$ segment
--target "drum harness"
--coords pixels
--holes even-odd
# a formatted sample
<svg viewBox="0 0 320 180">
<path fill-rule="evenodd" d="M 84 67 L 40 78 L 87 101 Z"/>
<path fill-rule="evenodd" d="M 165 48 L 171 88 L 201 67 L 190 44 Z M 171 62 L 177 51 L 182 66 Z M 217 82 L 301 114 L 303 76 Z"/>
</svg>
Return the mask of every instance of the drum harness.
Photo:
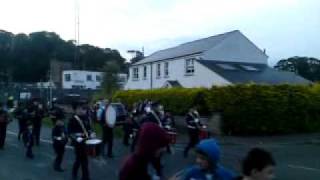
<svg viewBox="0 0 320 180">
<path fill-rule="evenodd" d="M 83 123 L 80 118 L 76 115 L 74 115 L 74 117 L 78 122 L 84 134 L 86 139 L 89 139 L 89 135 L 86 129 L 85 128 Z"/>
</svg>

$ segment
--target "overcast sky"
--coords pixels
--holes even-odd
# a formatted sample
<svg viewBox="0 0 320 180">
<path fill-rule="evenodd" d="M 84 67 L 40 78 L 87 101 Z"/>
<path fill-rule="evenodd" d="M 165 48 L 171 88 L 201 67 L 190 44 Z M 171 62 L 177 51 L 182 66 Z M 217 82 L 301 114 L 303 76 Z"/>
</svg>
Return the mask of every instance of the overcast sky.
<svg viewBox="0 0 320 180">
<path fill-rule="evenodd" d="M 320 0 L 315 0 L 78 0 L 80 11 L 80 44 L 87 43 L 104 48 L 108 47 L 119 50 L 124 57 L 128 58 L 127 49 L 140 49 L 144 47 L 146 55 L 158 50 L 171 47 L 182 43 L 238 29 L 260 48 L 266 49 L 269 56 L 269 64 L 274 64 L 276 60 L 293 56 L 309 56 L 320 58 Z M 0 29 L 16 33 L 28 33 L 38 31 L 54 31 L 66 40 L 75 39 L 75 0 L 0 0 Z"/>
</svg>

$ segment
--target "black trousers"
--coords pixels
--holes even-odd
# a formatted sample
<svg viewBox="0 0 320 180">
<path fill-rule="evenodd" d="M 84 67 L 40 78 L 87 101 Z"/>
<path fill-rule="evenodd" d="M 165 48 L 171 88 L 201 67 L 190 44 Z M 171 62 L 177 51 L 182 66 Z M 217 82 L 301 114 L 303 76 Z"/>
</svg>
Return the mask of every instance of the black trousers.
<svg viewBox="0 0 320 180">
<path fill-rule="evenodd" d="M 31 142 L 33 140 L 30 140 L 30 142 L 29 142 L 25 145 L 26 147 L 26 156 L 30 158 L 33 158 L 34 156 L 33 152 L 32 151 L 33 143 Z"/>
<path fill-rule="evenodd" d="M 56 157 L 54 163 L 54 168 L 61 168 L 61 165 L 63 158 L 65 150 L 65 145 L 61 143 L 58 142 L 54 142 L 53 145 L 54 150 L 56 154 Z"/>
<path fill-rule="evenodd" d="M 131 152 L 134 152 L 136 144 L 137 144 L 139 136 L 139 130 L 135 132 L 135 136 L 133 138 L 131 146 Z"/>
<path fill-rule="evenodd" d="M 127 123 L 126 122 L 123 126 L 124 135 L 123 138 L 123 143 L 124 145 L 129 146 L 129 143 L 130 135 L 132 132 L 132 125 Z"/>
<path fill-rule="evenodd" d="M 103 147 L 102 145 L 103 151 L 102 151 L 104 154 L 105 150 L 104 152 L 104 147 L 107 143 L 108 148 L 107 150 L 107 154 L 108 156 L 112 156 L 113 142 L 114 135 L 113 134 L 113 128 L 111 128 L 107 126 L 103 126 Z"/>
<path fill-rule="evenodd" d="M 197 129 L 193 129 L 189 128 L 188 130 L 189 138 L 189 142 L 185 148 L 184 151 L 184 156 L 187 156 L 190 149 L 194 147 L 199 143 L 199 130 Z"/>
<path fill-rule="evenodd" d="M 81 165 L 82 173 L 82 180 L 87 180 L 91 179 L 89 177 L 88 161 L 88 157 L 86 151 L 86 147 L 84 143 L 80 144 L 76 144 L 74 148 L 75 148 L 75 161 L 73 165 L 72 173 L 73 177 L 77 177 L 78 171 Z"/>
<path fill-rule="evenodd" d="M 0 147 L 1 149 L 4 148 L 5 141 L 6 135 L 7 123 L 2 123 L 1 121 L 0 126 Z"/>
<path fill-rule="evenodd" d="M 20 140 L 23 132 L 25 130 L 24 127 L 25 129 L 24 123 L 22 119 L 18 119 L 19 131 L 18 136 L 18 140 Z"/>
<path fill-rule="evenodd" d="M 42 124 L 40 123 L 35 123 L 33 129 L 33 134 L 36 146 L 37 144 L 38 146 L 40 142 L 40 138 L 41 128 Z"/>
</svg>

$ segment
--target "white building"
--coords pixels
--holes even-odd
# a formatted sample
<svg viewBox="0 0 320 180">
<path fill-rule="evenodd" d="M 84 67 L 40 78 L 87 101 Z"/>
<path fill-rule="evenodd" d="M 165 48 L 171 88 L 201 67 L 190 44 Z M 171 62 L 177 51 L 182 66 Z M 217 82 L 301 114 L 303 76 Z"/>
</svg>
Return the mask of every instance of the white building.
<svg viewBox="0 0 320 180">
<path fill-rule="evenodd" d="M 267 66 L 268 56 L 240 32 L 238 30 L 182 44 L 178 46 L 158 51 L 154 53 L 142 60 L 132 65 L 129 70 L 130 74 L 125 89 L 148 89 L 179 86 L 188 88 L 197 87 L 210 87 L 214 85 L 218 86 L 252 82 L 260 84 L 272 84 L 289 83 L 306 84 L 310 82 L 293 73 L 277 71 Z"/>
<path fill-rule="evenodd" d="M 63 76 L 62 85 L 63 89 L 93 89 L 91 90 L 99 89 L 101 88 L 101 84 L 103 79 L 103 72 L 86 71 L 78 70 L 65 70 L 67 71 L 63 71 Z M 127 79 L 127 74 L 119 74 L 119 84 L 122 86 L 126 83 Z"/>
</svg>

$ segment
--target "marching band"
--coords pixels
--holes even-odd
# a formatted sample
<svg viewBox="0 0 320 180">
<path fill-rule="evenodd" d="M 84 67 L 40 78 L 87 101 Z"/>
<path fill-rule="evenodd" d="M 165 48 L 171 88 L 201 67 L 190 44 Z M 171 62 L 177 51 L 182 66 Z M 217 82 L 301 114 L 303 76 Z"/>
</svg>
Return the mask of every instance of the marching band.
<svg viewBox="0 0 320 180">
<path fill-rule="evenodd" d="M 108 144 L 107 157 L 113 157 L 112 151 L 114 138 L 113 131 L 119 118 L 118 110 L 110 103 L 106 100 L 102 100 L 96 103 L 91 108 L 87 105 L 72 104 L 73 113 L 65 126 L 65 113 L 63 109 L 57 105 L 54 100 L 51 107 L 47 112 L 45 108 L 38 100 L 35 99 L 26 105 L 20 102 L 16 106 L 12 114 L 18 121 L 19 127 L 18 140 L 22 137 L 26 150 L 26 157 L 33 159 L 34 155 L 32 149 L 34 144 L 39 146 L 42 123 L 42 119 L 47 116 L 51 119 L 54 126 L 52 129 L 52 146 L 56 156 L 53 163 L 53 169 L 58 172 L 64 172 L 62 164 L 67 143 L 70 142 L 74 149 L 75 157 L 72 170 L 72 178 L 77 179 L 79 168 L 81 167 L 82 180 L 86 180 L 90 179 L 89 166 L 89 157 L 101 157 L 104 153 L 104 146 Z M 158 102 L 153 102 L 150 100 L 144 100 L 133 104 L 131 111 L 127 112 L 122 124 L 124 132 L 123 144 L 127 146 L 131 145 L 131 152 L 133 152 L 138 141 L 141 127 L 145 124 L 153 123 L 165 131 L 170 140 L 170 144 L 166 145 L 166 149 L 169 154 L 175 149 L 171 147 L 176 143 L 177 133 L 175 126 L 175 121 L 173 115 L 165 109 L 163 105 Z M 185 119 L 188 128 L 189 142 L 185 148 L 184 155 L 187 156 L 189 150 L 199 142 L 201 131 L 207 127 L 200 121 L 200 117 L 195 107 L 193 107 L 188 112 Z M 3 149 L 5 138 L 5 129 L 10 120 L 9 112 L 3 105 L 0 111 L 0 149 Z M 156 173 L 160 178 L 163 174 L 162 171 L 161 156 L 158 156 L 152 160 L 152 164 Z M 93 127 L 95 123 L 100 124 L 102 129 L 101 140 L 97 137 Z"/>
</svg>

